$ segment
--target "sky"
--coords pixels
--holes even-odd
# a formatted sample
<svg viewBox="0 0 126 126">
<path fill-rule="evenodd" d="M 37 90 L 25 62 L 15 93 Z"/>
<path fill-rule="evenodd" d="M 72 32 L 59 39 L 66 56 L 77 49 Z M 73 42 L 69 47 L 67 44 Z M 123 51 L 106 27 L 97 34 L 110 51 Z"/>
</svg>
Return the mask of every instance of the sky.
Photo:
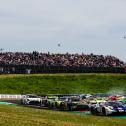
<svg viewBox="0 0 126 126">
<path fill-rule="evenodd" d="M 5 52 L 9 51 L 28 52 L 37 51 L 41 52 L 62 53 L 80 53 L 89 54 L 91 53 L 99 55 L 111 55 L 117 57 L 122 61 L 126 62 L 126 39 L 122 38 L 126 35 L 126 0 L 5 0 L 1 0 L 0 5 L 0 48 L 3 48 Z M 60 46 L 57 45 L 60 44 Z"/>
</svg>

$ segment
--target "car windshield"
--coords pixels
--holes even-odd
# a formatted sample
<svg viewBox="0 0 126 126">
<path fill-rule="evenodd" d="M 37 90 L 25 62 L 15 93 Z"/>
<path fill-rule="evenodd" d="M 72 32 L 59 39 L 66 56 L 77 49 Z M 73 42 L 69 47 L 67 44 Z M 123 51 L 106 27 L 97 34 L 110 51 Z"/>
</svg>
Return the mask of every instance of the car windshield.
<svg viewBox="0 0 126 126">
<path fill-rule="evenodd" d="M 108 102 L 107 105 L 112 106 L 122 106 L 123 104 L 119 102 Z"/>
<path fill-rule="evenodd" d="M 63 101 L 67 100 L 67 98 L 59 98 L 59 100 Z"/>
<path fill-rule="evenodd" d="M 47 98 L 50 100 L 55 100 L 57 98 Z"/>
<path fill-rule="evenodd" d="M 26 96 L 29 98 L 37 98 L 37 96 L 31 95 Z"/>
<path fill-rule="evenodd" d="M 73 98 L 70 100 L 77 102 L 75 101 L 80 101 L 80 99 L 78 98 Z"/>
</svg>

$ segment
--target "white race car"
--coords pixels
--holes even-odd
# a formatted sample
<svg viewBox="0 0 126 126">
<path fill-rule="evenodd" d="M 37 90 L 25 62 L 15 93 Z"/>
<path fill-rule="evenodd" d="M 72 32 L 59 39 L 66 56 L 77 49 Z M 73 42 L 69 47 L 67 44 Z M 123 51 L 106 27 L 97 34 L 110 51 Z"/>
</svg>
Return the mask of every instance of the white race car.
<svg viewBox="0 0 126 126">
<path fill-rule="evenodd" d="M 31 94 L 26 94 L 28 95 L 23 95 L 21 101 L 22 104 L 29 105 L 37 105 L 41 104 L 41 98 L 39 96 Z"/>
</svg>

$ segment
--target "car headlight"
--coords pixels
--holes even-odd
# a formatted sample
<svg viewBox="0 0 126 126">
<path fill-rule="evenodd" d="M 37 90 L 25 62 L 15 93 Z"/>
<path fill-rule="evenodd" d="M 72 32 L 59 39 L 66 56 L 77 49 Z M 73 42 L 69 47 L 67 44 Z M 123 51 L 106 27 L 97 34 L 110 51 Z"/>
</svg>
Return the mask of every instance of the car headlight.
<svg viewBox="0 0 126 126">
<path fill-rule="evenodd" d="M 27 99 L 27 101 L 32 101 L 29 99 Z"/>
<path fill-rule="evenodd" d="M 108 106 L 107 108 L 106 106 L 106 109 L 113 110 L 113 107 L 112 106 Z"/>
</svg>

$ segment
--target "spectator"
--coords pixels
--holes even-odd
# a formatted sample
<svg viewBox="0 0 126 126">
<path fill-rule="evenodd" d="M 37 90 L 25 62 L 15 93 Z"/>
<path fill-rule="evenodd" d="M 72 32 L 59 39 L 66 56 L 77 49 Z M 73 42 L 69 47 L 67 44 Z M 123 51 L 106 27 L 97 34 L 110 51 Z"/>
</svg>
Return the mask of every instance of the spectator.
<svg viewBox="0 0 126 126">
<path fill-rule="evenodd" d="M 121 61 L 117 58 L 113 56 L 109 56 L 97 55 L 92 54 L 92 53 L 89 55 L 81 54 L 83 55 L 75 54 L 68 54 L 70 53 L 62 54 L 55 54 L 45 53 L 41 53 L 34 51 L 33 53 L 29 53 L 17 52 L 10 52 L 0 53 L 0 63 L 1 65 L 5 64 L 6 65 L 38 65 L 55 66 L 76 66 L 95 67 L 122 67 L 124 66 L 124 62 Z"/>
</svg>

